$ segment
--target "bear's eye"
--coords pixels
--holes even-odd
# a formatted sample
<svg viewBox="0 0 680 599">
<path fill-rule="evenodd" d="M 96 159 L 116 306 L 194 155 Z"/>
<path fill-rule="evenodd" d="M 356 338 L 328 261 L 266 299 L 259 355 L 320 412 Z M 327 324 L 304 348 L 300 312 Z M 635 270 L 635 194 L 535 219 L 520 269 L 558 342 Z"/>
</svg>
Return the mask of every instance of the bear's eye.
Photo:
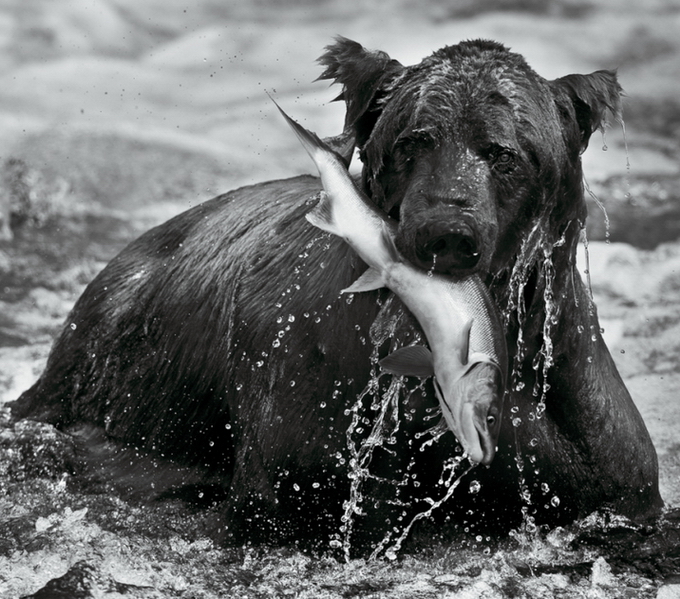
<svg viewBox="0 0 680 599">
<path fill-rule="evenodd" d="M 512 151 L 505 149 L 500 150 L 492 156 L 493 167 L 503 173 L 507 173 L 514 169 L 515 165 L 515 155 Z"/>
<path fill-rule="evenodd" d="M 425 131 L 416 131 L 409 134 L 399 137 L 394 146 L 392 153 L 392 157 L 395 169 L 402 172 L 407 170 L 412 166 L 415 159 L 424 152 L 432 149 L 435 145 L 433 136 Z"/>
</svg>

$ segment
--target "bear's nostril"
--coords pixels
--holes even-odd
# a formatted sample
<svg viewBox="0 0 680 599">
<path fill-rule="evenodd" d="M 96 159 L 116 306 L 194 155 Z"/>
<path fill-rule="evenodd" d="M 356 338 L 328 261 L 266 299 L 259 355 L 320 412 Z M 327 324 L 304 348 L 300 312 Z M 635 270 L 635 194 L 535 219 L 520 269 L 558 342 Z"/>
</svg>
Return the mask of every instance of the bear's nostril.
<svg viewBox="0 0 680 599">
<path fill-rule="evenodd" d="M 456 270 L 467 270 L 475 267 L 479 261 L 480 255 L 476 241 L 470 234 L 449 231 L 443 234 L 432 236 L 427 236 L 419 245 L 417 253 L 420 261 L 427 267 L 432 267 L 441 272 L 452 272 Z"/>
<path fill-rule="evenodd" d="M 442 253 L 442 254 L 446 252 L 448 248 L 447 237 L 441 237 L 434 240 L 432 243 L 428 244 L 428 248 L 431 254 L 436 255 Z"/>
<path fill-rule="evenodd" d="M 467 257 L 471 259 L 478 258 L 479 254 L 475 241 L 470 237 L 465 236 L 461 236 L 457 243 L 456 250 L 459 255 Z"/>
</svg>

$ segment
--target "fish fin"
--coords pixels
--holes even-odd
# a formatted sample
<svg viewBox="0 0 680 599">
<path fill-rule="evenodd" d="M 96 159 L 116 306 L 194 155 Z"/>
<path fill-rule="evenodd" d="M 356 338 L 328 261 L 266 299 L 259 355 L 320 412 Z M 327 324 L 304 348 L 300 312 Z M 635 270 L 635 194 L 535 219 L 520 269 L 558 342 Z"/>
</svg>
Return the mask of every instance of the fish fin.
<svg viewBox="0 0 680 599">
<path fill-rule="evenodd" d="M 341 235 L 337 228 L 333 217 L 332 204 L 331 199 L 324 190 L 319 193 L 319 202 L 304 216 L 311 224 L 320 229 L 336 235 Z"/>
<path fill-rule="evenodd" d="M 434 367 L 432 355 L 429 349 L 424 346 L 408 346 L 395 351 L 379 362 L 382 369 L 392 374 L 411 376 L 415 376 L 421 378 L 427 378 L 434 375 Z"/>
<path fill-rule="evenodd" d="M 502 368 L 497 361 L 487 354 L 480 352 L 474 352 L 469 355 L 467 367 L 467 371 L 477 364 L 488 364 L 496 368 L 499 372 L 504 386 L 505 382 L 505 374 Z"/>
<path fill-rule="evenodd" d="M 380 272 L 376 269 L 372 268 L 368 268 L 351 286 L 342 290 L 341 293 L 356 293 L 370 291 L 383 288 L 385 285 Z"/>
</svg>

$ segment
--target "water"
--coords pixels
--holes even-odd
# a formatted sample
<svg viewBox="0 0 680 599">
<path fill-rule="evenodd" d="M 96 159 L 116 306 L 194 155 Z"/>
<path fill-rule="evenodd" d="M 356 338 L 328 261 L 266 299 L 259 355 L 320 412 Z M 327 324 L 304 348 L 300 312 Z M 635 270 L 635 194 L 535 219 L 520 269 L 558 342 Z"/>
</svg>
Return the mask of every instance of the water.
<svg viewBox="0 0 680 599">
<path fill-rule="evenodd" d="M 586 191 L 591 198 L 602 213 L 604 219 L 605 233 L 605 242 L 608 243 L 610 242 L 611 229 L 611 225 L 609 217 L 605 206 L 597 196 L 592 190 L 584 177 L 584 187 Z M 629 189 L 630 187 L 630 178 L 629 180 Z"/>
<path fill-rule="evenodd" d="M 446 502 L 450 499 L 461 480 L 475 466 L 469 465 L 464 455 L 453 456 L 442 465 L 439 484 L 443 491 L 440 497 L 423 497 L 419 500 L 427 506 L 409 518 L 406 511 L 411 505 L 400 502 L 398 490 L 408 485 L 417 488 L 420 484 L 413 473 L 414 459 L 408 464 L 400 478 L 388 479 L 378 476 L 371 470 L 372 460 L 377 449 L 393 453 L 401 423 L 413 417 L 403 409 L 413 394 L 424 394 L 425 381 L 409 389 L 403 378 L 381 372 L 378 363 L 379 348 L 393 336 L 404 315 L 403 310 L 392 311 L 392 297 L 383 307 L 371 329 L 371 340 L 373 344 L 371 376 L 366 386 L 358 395 L 354 403 L 346 412 L 351 421 L 346 433 L 350 486 L 349 495 L 343 506 L 339 538 L 331 540 L 331 547 L 341 548 L 345 559 L 349 562 L 352 546 L 352 538 L 357 519 L 366 516 L 370 500 L 365 488 L 367 481 L 375 481 L 394 489 L 394 497 L 387 502 L 394 506 L 403 505 L 404 509 L 395 526 L 388 530 L 374 548 L 370 558 L 374 559 L 383 556 L 389 559 L 395 559 L 412 528 L 420 520 L 429 517 Z M 422 432 L 415 435 L 416 451 L 423 451 L 450 431 L 442 422 L 440 408 L 431 408 L 425 419 L 432 421 L 432 426 Z M 420 336 L 416 333 L 414 343 L 422 343 Z"/>
<path fill-rule="evenodd" d="M 518 493 L 521 501 L 522 527 L 523 534 L 534 534 L 537 530 L 536 522 L 531 514 L 537 502 L 554 507 L 559 506 L 560 498 L 551 494 L 546 482 L 540 486 L 541 493 L 532 492 L 527 481 L 529 470 L 534 477 L 540 476 L 540 471 L 536 464 L 538 457 L 531 451 L 538 446 L 538 439 L 531 438 L 527 448 L 522 448 L 519 431 L 522 427 L 543 418 L 546 408 L 546 399 L 550 389 L 549 377 L 554 363 L 554 331 L 559 319 L 560 305 L 556 287 L 555 251 L 565 246 L 570 227 L 582 225 L 571 222 L 558 239 L 551 235 L 548 223 L 549 214 L 545 213 L 537 218 L 532 228 L 522 240 L 518 257 L 512 268 L 509 279 L 506 305 L 501 317 L 506 328 L 513 327 L 517 330 L 517 342 L 512 360 L 509 381 L 509 392 L 506 398 L 506 409 L 510 410 L 515 446 L 515 464 L 518 475 Z M 542 291 L 542 320 L 539 324 L 541 345 L 533 355 L 528 355 L 528 346 L 525 339 L 527 320 L 525 292 L 531 278 L 534 274 Z M 526 384 L 524 365 L 528 363 L 534 372 L 532 394 L 537 401 L 529 407 L 515 403 L 515 394 L 524 392 Z M 572 285 L 577 284 L 572 277 Z"/>
</svg>

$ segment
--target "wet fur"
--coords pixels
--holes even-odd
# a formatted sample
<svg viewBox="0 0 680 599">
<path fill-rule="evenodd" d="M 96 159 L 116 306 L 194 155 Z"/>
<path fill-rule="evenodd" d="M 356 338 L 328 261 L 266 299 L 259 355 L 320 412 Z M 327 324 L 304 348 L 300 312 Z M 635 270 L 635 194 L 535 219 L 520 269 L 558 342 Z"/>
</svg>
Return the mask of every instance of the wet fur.
<svg viewBox="0 0 680 599">
<path fill-rule="evenodd" d="M 418 331 L 386 291 L 356 294 L 351 302 L 339 294 L 366 268 L 342 241 L 319 232 L 304 219 L 321 189 L 317 178 L 301 177 L 243 188 L 206 202 L 149 231 L 122 251 L 83 292 L 56 341 L 43 375 L 14 405 L 15 416 L 42 419 L 68 431 L 96 424 L 112 440 L 195 469 L 228 490 L 219 521 L 223 536 L 233 541 L 299 542 L 324 549 L 338 529 L 349 489 L 347 439 L 355 399 L 370 378 L 373 342 L 384 356 L 390 345 L 410 342 Z M 469 494 L 465 482 L 436 517 L 453 525 L 503 531 L 521 523 L 523 506 L 535 523 L 560 524 L 606 507 L 636 518 L 659 510 L 656 455 L 644 425 L 601 338 L 595 307 L 575 268 L 575 252 L 585 216 L 580 155 L 607 112 L 620 115 L 620 90 L 614 73 L 606 71 L 546 81 L 531 70 L 521 57 L 490 41 L 467 42 L 442 49 L 414 67 L 404 67 L 382 52 L 369 52 L 355 42 L 339 38 L 322 57 L 323 77 L 340 83 L 348 112 L 341 147 L 358 147 L 364 166 L 361 182 L 371 198 L 400 221 L 397 243 L 402 252 L 417 262 L 421 228 L 442 222 L 466 229 L 479 245 L 480 261 L 471 269 L 483 275 L 506 321 L 512 373 L 498 453 L 490 468 L 477 468 L 468 478 L 481 482 L 480 493 Z M 373 546 L 402 514 L 422 511 L 421 498 L 436 491 L 443 462 L 455 452 L 456 443 L 449 433 L 425 451 L 416 451 L 413 436 L 433 425 L 424 416 L 437 405 L 430 382 L 402 402 L 404 418 L 388 451 L 375 453 L 363 492 L 371 505 L 353 533 L 357 548 Z M 422 486 L 405 485 L 396 504 L 393 487 L 382 480 L 401 478 L 406 471 L 416 473 Z M 545 412 L 535 417 L 543 388 Z M 532 494 L 529 504 L 519 496 L 524 488 Z"/>
</svg>

